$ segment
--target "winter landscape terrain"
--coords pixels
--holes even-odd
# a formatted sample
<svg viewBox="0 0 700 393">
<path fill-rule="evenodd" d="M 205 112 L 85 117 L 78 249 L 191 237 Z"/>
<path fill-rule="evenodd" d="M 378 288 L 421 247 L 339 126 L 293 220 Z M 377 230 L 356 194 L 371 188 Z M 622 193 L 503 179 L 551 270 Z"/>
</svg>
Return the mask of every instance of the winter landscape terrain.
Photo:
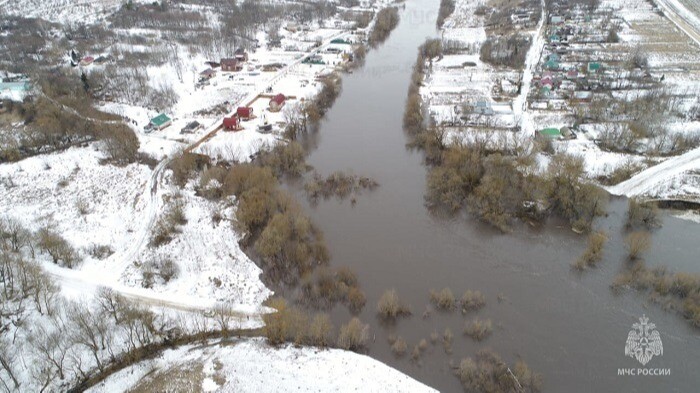
<svg viewBox="0 0 700 393">
<path fill-rule="evenodd" d="M 381 187 L 373 178 L 338 171 L 325 178 L 304 162 L 328 111 L 341 93 L 344 77 L 361 68 L 367 54 L 381 46 L 396 26 L 406 6 L 402 0 L 215 0 L 0 1 L 0 392 L 232 391 L 435 391 L 428 385 L 365 354 L 378 338 L 358 316 L 366 304 L 391 323 L 410 314 L 391 290 L 369 303 L 353 270 L 328 264 L 333 254 L 292 190 L 300 185 L 311 204 L 334 197 L 355 204 L 361 191 Z M 435 0 L 438 34 L 419 49 L 403 121 L 412 148 L 420 148 L 429 166 L 425 205 L 467 212 L 507 233 L 517 218 L 534 225 L 552 214 L 579 234 L 591 232 L 589 246 L 596 244 L 595 220 L 607 215 L 601 206 L 609 193 L 648 207 L 637 220 L 650 228 L 657 224 L 658 205 L 685 219 L 699 220 L 700 190 L 700 3 L 695 0 Z M 519 357 L 511 364 L 487 350 L 474 357 L 440 365 L 468 391 L 537 392 L 543 380 Z M 634 274 L 610 285 L 615 289 L 647 286 L 670 298 L 663 308 L 677 311 L 694 326 L 700 326 L 700 279 L 634 265 Z M 468 291 L 460 301 L 445 291 L 429 294 L 436 310 L 461 308 L 463 314 L 485 306 L 481 293 Z M 429 342 L 423 339 L 410 351 L 402 338 L 388 337 L 396 357 L 409 356 L 418 369 Z M 479 341 L 491 334 L 492 324 L 475 318 L 463 333 Z M 451 355 L 452 332 L 430 338 Z M 479 168 L 480 173 L 450 173 L 453 168 Z M 627 238 L 631 264 L 640 259 Z M 334 306 L 348 308 L 340 324 Z"/>
</svg>

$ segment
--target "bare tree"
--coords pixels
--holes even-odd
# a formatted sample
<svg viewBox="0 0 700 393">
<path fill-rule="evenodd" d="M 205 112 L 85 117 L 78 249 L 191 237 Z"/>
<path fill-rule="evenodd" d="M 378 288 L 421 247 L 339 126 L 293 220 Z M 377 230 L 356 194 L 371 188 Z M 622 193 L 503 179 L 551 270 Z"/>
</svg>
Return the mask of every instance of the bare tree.
<svg viewBox="0 0 700 393">
<path fill-rule="evenodd" d="M 111 340 L 110 331 L 105 320 L 98 315 L 92 312 L 88 307 L 81 303 L 71 303 L 66 309 L 66 314 L 70 322 L 70 333 L 72 342 L 77 345 L 87 348 L 94 357 L 97 367 L 102 371 L 103 365 L 99 355 L 101 350 L 111 346 Z"/>
<path fill-rule="evenodd" d="M 4 371 L 8 378 L 9 377 L 12 382 L 14 389 L 10 388 L 4 378 L 2 373 L 0 373 L 0 380 L 4 385 L 6 391 L 19 390 L 20 386 L 20 383 L 16 377 L 13 365 L 16 359 L 16 352 L 14 352 L 14 348 L 5 341 L 3 337 L 0 337 L 0 371 Z"/>
<path fill-rule="evenodd" d="M 61 381 L 65 379 L 65 365 L 72 345 L 63 331 L 63 328 L 59 326 L 47 327 L 39 323 L 29 339 L 31 345 L 35 352 L 40 363 L 46 365 L 48 369 L 54 369 Z"/>
</svg>

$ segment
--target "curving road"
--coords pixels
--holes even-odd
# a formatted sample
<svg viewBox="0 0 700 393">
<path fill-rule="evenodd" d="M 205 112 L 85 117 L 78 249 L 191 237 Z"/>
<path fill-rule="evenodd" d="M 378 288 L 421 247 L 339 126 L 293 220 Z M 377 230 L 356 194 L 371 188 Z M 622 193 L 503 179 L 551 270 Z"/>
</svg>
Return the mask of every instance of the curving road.
<svg viewBox="0 0 700 393">
<path fill-rule="evenodd" d="M 610 193 L 617 195 L 635 196 L 640 195 L 644 195 L 652 191 L 655 187 L 668 180 L 685 172 L 696 169 L 700 169 L 700 147 L 679 156 L 671 158 L 659 164 L 649 168 L 641 172 L 629 179 L 612 187 L 607 188 Z"/>
<path fill-rule="evenodd" d="M 655 0 L 658 6 L 663 9 L 665 15 L 670 20 L 696 43 L 700 46 L 700 2 L 697 0 Z"/>
</svg>

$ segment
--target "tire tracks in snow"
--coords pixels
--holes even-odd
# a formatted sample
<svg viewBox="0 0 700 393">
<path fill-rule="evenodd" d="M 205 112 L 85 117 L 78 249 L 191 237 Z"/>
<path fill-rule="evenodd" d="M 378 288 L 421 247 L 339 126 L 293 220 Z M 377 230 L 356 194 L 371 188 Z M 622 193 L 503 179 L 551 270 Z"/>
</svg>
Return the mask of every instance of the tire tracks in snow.
<svg viewBox="0 0 700 393">
<path fill-rule="evenodd" d="M 627 180 L 614 186 L 606 188 L 609 192 L 615 195 L 635 196 L 647 194 L 657 186 L 663 182 L 674 178 L 689 170 L 700 169 L 700 148 L 697 148 L 682 155 L 671 158 L 657 165 L 651 167 L 639 173 Z"/>
</svg>

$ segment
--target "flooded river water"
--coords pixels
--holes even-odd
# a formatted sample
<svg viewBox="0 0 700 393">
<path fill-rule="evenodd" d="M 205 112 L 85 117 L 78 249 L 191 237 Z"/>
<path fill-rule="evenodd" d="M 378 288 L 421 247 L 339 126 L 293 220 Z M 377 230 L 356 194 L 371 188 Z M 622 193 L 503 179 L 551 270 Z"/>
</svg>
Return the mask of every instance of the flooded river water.
<svg viewBox="0 0 700 393">
<path fill-rule="evenodd" d="M 308 161 L 321 175 L 344 169 L 374 178 L 381 184 L 377 190 L 360 195 L 354 207 L 347 201 L 322 201 L 316 206 L 305 205 L 312 219 L 324 233 L 335 266 L 350 266 L 357 274 L 369 302 L 359 317 L 371 325 L 373 339 L 368 354 L 443 392 L 463 391 L 450 366 L 482 348 L 493 348 L 510 364 L 520 357 L 544 376 L 544 392 L 695 392 L 700 390 L 700 335 L 680 317 L 649 302 L 643 294 L 630 292 L 615 296 L 608 287 L 625 262 L 622 243 L 625 200 L 612 200 L 609 216 L 597 224 L 611 235 L 601 267 L 579 274 L 569 267 L 585 248 L 585 238 L 571 232 L 567 226 L 550 223 L 544 228 L 516 227 L 512 234 L 504 235 L 466 216 L 447 220 L 432 216 L 424 205 L 426 170 L 420 153 L 406 149 L 407 138 L 402 130 L 402 115 L 412 67 L 419 45 L 428 37 L 436 36 L 435 23 L 439 0 L 407 0 L 400 24 L 385 44 L 369 53 L 364 67 L 343 78 L 343 92 L 324 121 Z M 682 271 L 700 271 L 698 234 L 700 225 L 665 216 L 664 227 L 654 234 L 654 249 L 647 259 L 649 264 L 663 264 Z M 618 376 L 618 369 L 642 367 L 636 360 L 624 355 L 625 343 L 632 324 L 645 313 L 657 326 L 663 341 L 664 355 L 652 359 L 647 368 L 670 368 L 671 376 Z M 487 297 L 486 307 L 472 314 L 434 312 L 423 320 L 422 315 L 429 302 L 429 290 L 450 287 L 458 298 L 466 289 L 481 290 Z M 448 327 L 454 333 L 453 354 L 446 354 L 440 344 L 430 346 L 418 363 L 392 355 L 387 339 L 390 334 L 401 335 L 409 344 L 409 349 L 435 331 L 441 334 Z M 413 317 L 400 319 L 394 326 L 383 326 L 376 316 L 376 302 L 384 290 L 395 288 L 403 301 L 411 306 Z M 462 334 L 464 323 L 476 316 L 493 320 L 494 333 L 480 344 Z M 337 307 L 332 314 L 337 327 L 351 317 L 344 307 Z M 305 197 L 297 188 L 300 201 Z"/>
</svg>

